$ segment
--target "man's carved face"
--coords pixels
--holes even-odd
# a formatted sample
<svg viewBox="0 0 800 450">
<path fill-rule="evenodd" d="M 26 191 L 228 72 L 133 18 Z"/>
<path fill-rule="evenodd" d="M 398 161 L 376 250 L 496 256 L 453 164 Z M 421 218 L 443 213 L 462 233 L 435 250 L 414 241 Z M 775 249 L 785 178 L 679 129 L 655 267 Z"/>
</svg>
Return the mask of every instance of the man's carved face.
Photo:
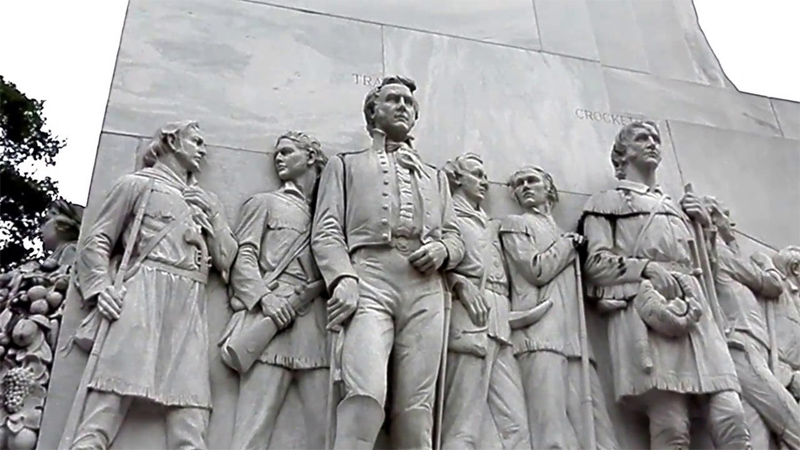
<svg viewBox="0 0 800 450">
<path fill-rule="evenodd" d="M 412 93 L 406 86 L 399 84 L 391 84 L 381 88 L 377 98 L 373 117 L 376 128 L 384 131 L 389 138 L 398 141 L 405 140 L 413 127 L 414 127 L 416 119 L 416 112 L 414 106 L 414 99 Z"/>
<path fill-rule="evenodd" d="M 715 227 L 716 227 L 720 237 L 724 242 L 729 243 L 735 240 L 734 232 L 735 224 L 730 217 L 730 211 L 726 209 L 721 211 L 719 208 L 713 208 L 711 214 L 711 218 Z"/>
<path fill-rule="evenodd" d="M 275 164 L 275 168 L 280 179 L 284 181 L 296 180 L 308 170 L 312 163 L 307 152 L 299 148 L 294 140 L 286 138 L 282 138 L 278 142 L 274 159 Z"/>
<path fill-rule="evenodd" d="M 192 174 L 200 171 L 201 166 L 205 159 L 207 152 L 204 139 L 198 130 L 194 127 L 190 127 L 179 134 L 179 140 L 175 150 L 177 159 L 183 168 Z"/>
<path fill-rule="evenodd" d="M 59 234 L 57 222 L 57 212 L 52 209 L 48 209 L 45 217 L 42 221 L 40 227 L 40 232 L 43 248 L 46 251 L 54 251 L 58 246 L 61 240 Z"/>
<path fill-rule="evenodd" d="M 461 163 L 462 165 L 459 174 L 459 189 L 467 199 L 471 203 L 479 205 L 483 202 L 489 185 L 487 176 L 483 164 L 479 161 L 475 159 L 467 159 Z"/>
<path fill-rule="evenodd" d="M 524 209 L 539 208 L 547 204 L 548 200 L 548 183 L 542 174 L 535 171 L 529 171 L 517 176 L 512 185 L 514 195 L 518 202 Z"/>
<path fill-rule="evenodd" d="M 635 132 L 628 144 L 628 164 L 633 167 L 642 172 L 655 170 L 661 161 L 661 157 L 660 146 L 661 142 L 660 137 L 656 131 L 650 127 L 646 126 L 636 127 Z"/>
</svg>

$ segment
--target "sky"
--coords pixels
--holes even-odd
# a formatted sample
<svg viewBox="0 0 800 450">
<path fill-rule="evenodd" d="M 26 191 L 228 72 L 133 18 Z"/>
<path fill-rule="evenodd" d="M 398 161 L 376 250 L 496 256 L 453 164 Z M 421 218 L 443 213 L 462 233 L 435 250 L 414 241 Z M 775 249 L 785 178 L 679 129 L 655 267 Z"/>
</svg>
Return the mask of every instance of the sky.
<svg viewBox="0 0 800 450">
<path fill-rule="evenodd" d="M 84 204 L 87 198 L 93 165 L 128 0 L 0 0 L 0 17 L 5 19 L 0 27 L 0 73 L 30 97 L 45 101 L 44 113 L 50 130 L 56 135 L 67 140 L 67 144 L 56 159 L 56 166 L 38 171 L 57 180 L 61 195 L 70 201 Z M 741 91 L 800 102 L 800 60 L 797 46 L 800 41 L 800 0 L 694 0 L 701 26 L 728 77 Z"/>
</svg>

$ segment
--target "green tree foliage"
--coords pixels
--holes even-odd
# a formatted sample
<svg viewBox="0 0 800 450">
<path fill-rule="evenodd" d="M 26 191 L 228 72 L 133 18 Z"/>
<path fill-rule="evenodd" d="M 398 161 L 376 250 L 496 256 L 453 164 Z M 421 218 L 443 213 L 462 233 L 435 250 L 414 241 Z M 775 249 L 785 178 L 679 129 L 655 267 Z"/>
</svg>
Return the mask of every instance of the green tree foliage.
<svg viewBox="0 0 800 450">
<path fill-rule="evenodd" d="M 48 177 L 42 179 L 34 178 L 30 172 L 22 168 L 33 162 L 50 166 L 55 165 L 55 157 L 65 145 L 64 141 L 52 135 L 45 127 L 46 121 L 42 114 L 44 102 L 30 98 L 18 90 L 14 84 L 0 76 L 0 271 L 6 271 L 32 256 L 24 244 L 38 241 L 38 229 L 49 204 L 59 197 L 55 182 Z"/>
</svg>

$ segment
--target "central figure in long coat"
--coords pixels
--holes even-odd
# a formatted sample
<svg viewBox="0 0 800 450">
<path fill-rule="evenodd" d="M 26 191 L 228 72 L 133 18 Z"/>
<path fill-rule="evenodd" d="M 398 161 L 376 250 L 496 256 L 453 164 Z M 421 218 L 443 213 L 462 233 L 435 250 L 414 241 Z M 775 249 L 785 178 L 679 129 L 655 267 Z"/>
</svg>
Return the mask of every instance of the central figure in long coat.
<svg viewBox="0 0 800 450">
<path fill-rule="evenodd" d="M 463 257 L 464 247 L 456 220 L 445 175 L 422 163 L 412 147 L 409 134 L 418 116 L 418 104 L 414 97 L 415 83 L 403 77 L 389 76 L 367 95 L 364 107 L 367 129 L 373 140 L 372 147 L 358 152 L 340 154 L 329 161 L 322 174 L 312 237 L 312 249 L 331 296 L 328 306 L 329 327 L 335 330 L 345 325 L 340 360 L 344 394 L 336 413 L 335 449 L 372 449 L 382 424 L 389 376 L 393 382 L 390 436 L 395 448 L 431 449 L 436 381 L 443 349 L 444 308 L 447 293 L 441 272 L 455 267 Z"/>
</svg>

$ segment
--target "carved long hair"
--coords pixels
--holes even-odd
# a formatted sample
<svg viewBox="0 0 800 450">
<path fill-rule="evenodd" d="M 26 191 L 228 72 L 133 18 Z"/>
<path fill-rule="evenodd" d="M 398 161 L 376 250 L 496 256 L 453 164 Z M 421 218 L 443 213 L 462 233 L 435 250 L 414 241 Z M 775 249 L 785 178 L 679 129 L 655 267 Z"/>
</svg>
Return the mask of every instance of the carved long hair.
<svg viewBox="0 0 800 450">
<path fill-rule="evenodd" d="M 450 187 L 452 193 L 460 187 L 459 179 L 465 172 L 464 166 L 467 161 L 472 160 L 477 162 L 483 165 L 483 161 L 480 155 L 473 153 L 465 153 L 454 158 L 446 162 L 442 170 L 443 170 L 448 180 Z"/>
<path fill-rule="evenodd" d="M 84 211 L 84 207 L 80 205 L 71 203 L 62 199 L 57 199 L 50 204 L 47 210 L 47 218 L 54 221 L 58 235 L 63 243 L 74 242 L 78 240 L 81 225 Z"/>
<path fill-rule="evenodd" d="M 651 121 L 635 121 L 624 126 L 617 134 L 611 152 L 611 163 L 614 168 L 616 178 L 621 180 L 626 178 L 627 174 L 627 169 L 629 154 L 629 148 L 637 130 L 642 129 L 654 133 L 660 137 L 660 132 L 655 122 Z"/>
<path fill-rule="evenodd" d="M 314 200 L 318 189 L 321 173 L 328 160 L 327 156 L 323 153 L 320 141 L 308 134 L 298 131 L 287 131 L 277 138 L 275 142 L 276 149 L 281 140 L 285 139 L 293 141 L 301 151 L 305 151 L 309 158 L 314 157 L 314 163 L 313 169 L 315 173 L 315 179 L 313 191 L 309 195 L 309 200 Z"/>
<path fill-rule="evenodd" d="M 800 268 L 800 246 L 789 246 L 782 249 L 772 256 L 772 260 L 775 267 L 779 271 L 786 277 L 795 277 L 800 274 L 796 273 Z"/>
<path fill-rule="evenodd" d="M 364 101 L 363 111 L 367 130 L 370 135 L 375 126 L 373 115 L 374 115 L 378 97 L 383 87 L 391 85 L 402 85 L 407 87 L 413 95 L 417 88 L 415 81 L 406 77 L 398 75 L 392 75 L 383 78 L 379 85 L 370 90 Z M 415 114 L 415 120 L 419 119 L 419 105 L 415 97 L 413 104 Z"/>
<path fill-rule="evenodd" d="M 146 149 L 142 157 L 142 165 L 145 167 L 152 167 L 156 163 L 158 159 L 172 151 L 169 142 L 169 138 L 172 137 L 179 139 L 187 132 L 192 129 L 199 132 L 199 125 L 197 121 L 189 120 L 168 123 L 160 128 L 154 135 L 150 143 Z"/>
<path fill-rule="evenodd" d="M 509 178 L 507 185 L 513 192 L 515 185 L 520 178 L 525 175 L 532 172 L 540 175 L 545 182 L 547 191 L 547 199 L 551 206 L 553 206 L 558 203 L 559 199 L 558 190 L 554 182 L 552 175 L 539 166 L 524 166 L 512 174 Z"/>
</svg>

